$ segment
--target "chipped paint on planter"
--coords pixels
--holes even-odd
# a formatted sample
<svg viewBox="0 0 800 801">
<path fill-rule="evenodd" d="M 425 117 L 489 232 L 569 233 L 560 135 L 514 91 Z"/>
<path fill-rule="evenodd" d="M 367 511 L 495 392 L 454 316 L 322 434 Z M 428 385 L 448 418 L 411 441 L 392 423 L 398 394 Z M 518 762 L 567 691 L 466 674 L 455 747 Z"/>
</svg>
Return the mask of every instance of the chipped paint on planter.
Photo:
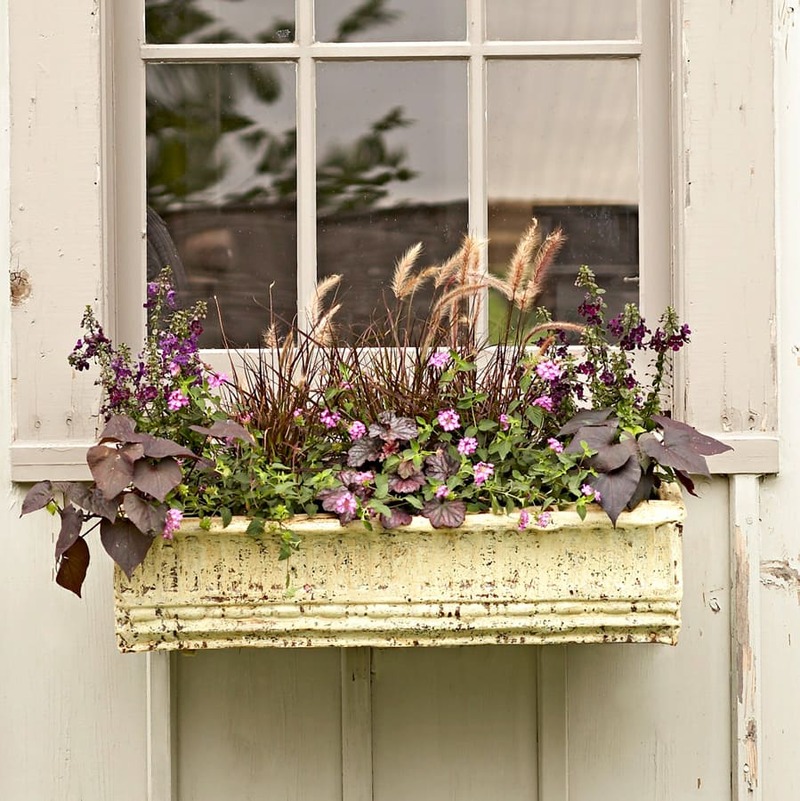
<svg viewBox="0 0 800 801">
<path fill-rule="evenodd" d="M 680 623 L 682 522 L 686 513 L 678 490 L 673 490 L 661 500 L 648 502 L 620 516 L 615 530 L 599 508 L 590 508 L 583 522 L 574 511 L 555 512 L 547 529 L 517 530 L 517 516 L 472 515 L 460 530 L 434 530 L 420 517 L 401 530 L 368 532 L 359 522 L 342 528 L 334 518 L 295 518 L 290 526 L 303 540 L 299 551 L 288 561 L 278 562 L 280 536 L 269 532 L 257 537 L 246 535 L 247 520 L 237 519 L 226 529 L 214 525 L 209 532 L 186 522 L 171 543 L 159 539 L 130 581 L 117 569 L 115 581 L 117 639 L 121 651 L 239 647 L 360 646 L 425 646 L 518 643 L 676 642 Z"/>
</svg>

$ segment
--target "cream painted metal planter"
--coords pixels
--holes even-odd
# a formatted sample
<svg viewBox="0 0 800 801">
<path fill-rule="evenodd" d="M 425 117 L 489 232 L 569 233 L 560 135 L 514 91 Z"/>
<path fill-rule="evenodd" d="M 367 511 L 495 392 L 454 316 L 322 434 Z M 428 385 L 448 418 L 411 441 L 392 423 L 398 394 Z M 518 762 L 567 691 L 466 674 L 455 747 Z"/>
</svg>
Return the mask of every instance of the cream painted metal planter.
<svg viewBox="0 0 800 801">
<path fill-rule="evenodd" d="M 514 643 L 676 642 L 680 624 L 682 523 L 685 513 L 679 490 L 670 490 L 663 500 L 648 502 L 620 516 L 615 530 L 601 510 L 592 507 L 582 523 L 574 511 L 556 512 L 548 529 L 517 530 L 517 516 L 475 515 L 459 530 L 434 530 L 421 518 L 399 531 L 368 531 L 359 523 L 342 528 L 334 518 L 295 519 L 290 526 L 302 539 L 300 551 L 287 562 L 278 562 L 279 537 L 271 533 L 255 538 L 245 534 L 246 521 L 236 520 L 226 529 L 202 530 L 186 522 L 171 544 L 159 539 L 130 581 L 117 569 L 115 584 L 117 638 L 121 651 L 239 647 L 354 646 L 421 646 Z"/>
</svg>

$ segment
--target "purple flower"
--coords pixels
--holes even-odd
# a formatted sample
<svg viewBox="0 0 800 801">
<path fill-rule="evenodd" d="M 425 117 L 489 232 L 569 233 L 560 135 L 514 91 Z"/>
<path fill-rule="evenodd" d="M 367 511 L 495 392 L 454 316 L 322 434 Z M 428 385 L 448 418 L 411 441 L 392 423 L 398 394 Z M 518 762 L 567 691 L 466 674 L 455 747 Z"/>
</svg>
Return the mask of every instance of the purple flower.
<svg viewBox="0 0 800 801">
<path fill-rule="evenodd" d="M 507 431 L 510 427 L 511 423 L 509 416 L 506 414 L 501 414 L 499 417 L 500 426 L 503 431 Z"/>
<path fill-rule="evenodd" d="M 445 484 L 443 484 L 437 488 L 435 492 L 435 497 L 441 500 L 446 499 L 449 493 L 449 487 Z"/>
<path fill-rule="evenodd" d="M 547 441 L 548 447 L 556 453 L 562 453 L 564 449 L 563 445 L 560 441 L 555 438 L 550 437 Z"/>
<path fill-rule="evenodd" d="M 357 440 L 365 436 L 367 430 L 365 424 L 360 421 L 355 421 L 349 426 L 348 433 L 352 441 Z"/>
<path fill-rule="evenodd" d="M 530 522 L 530 513 L 526 510 L 522 510 L 519 515 L 518 529 L 521 531 L 525 530 L 528 526 Z"/>
<path fill-rule="evenodd" d="M 180 527 L 183 518 L 183 514 L 180 510 L 172 508 L 167 512 L 162 535 L 164 539 L 172 540 L 174 532 Z"/>
<path fill-rule="evenodd" d="M 374 471 L 364 471 L 362 472 L 355 472 L 352 478 L 353 482 L 360 485 L 365 486 L 371 483 L 374 479 Z"/>
<path fill-rule="evenodd" d="M 167 404 L 169 411 L 176 411 L 184 407 L 189 405 L 189 399 L 184 393 L 179 390 L 175 390 L 169 393 Z"/>
<path fill-rule="evenodd" d="M 353 493 L 349 492 L 344 493 L 335 501 L 334 508 L 336 512 L 341 515 L 355 515 L 357 508 L 357 502 Z"/>
<path fill-rule="evenodd" d="M 550 382 L 556 381 L 562 376 L 562 367 L 552 360 L 547 360 L 536 365 L 536 372 L 539 377 Z"/>
<path fill-rule="evenodd" d="M 533 401 L 533 406 L 539 406 L 545 409 L 546 411 L 551 412 L 553 411 L 553 402 L 551 397 L 545 395 L 537 398 Z"/>
<path fill-rule="evenodd" d="M 437 416 L 438 423 L 444 431 L 452 431 L 458 428 L 460 424 L 460 419 L 458 413 L 452 409 L 447 409 L 439 412 Z"/>
<path fill-rule="evenodd" d="M 494 474 L 494 467 L 492 463 L 479 462 L 473 466 L 473 472 L 475 484 L 479 486 L 481 485 Z"/>
<path fill-rule="evenodd" d="M 537 527 L 542 528 L 546 528 L 551 522 L 552 518 L 552 514 L 549 512 L 542 512 L 537 516 L 536 523 Z"/>
<path fill-rule="evenodd" d="M 337 426 L 341 418 L 340 412 L 332 412 L 326 408 L 320 415 L 320 419 L 327 429 L 331 429 Z"/>
<path fill-rule="evenodd" d="M 463 455 L 472 455 L 477 449 L 478 444 L 476 438 L 472 437 L 464 437 L 459 442 L 457 446 L 458 452 Z"/>
<path fill-rule="evenodd" d="M 584 483 L 581 487 L 581 491 L 583 495 L 588 497 L 593 495 L 593 500 L 599 503 L 601 499 L 601 494 L 597 491 L 590 485 Z"/>
<path fill-rule="evenodd" d="M 437 351 L 430 355 L 428 362 L 428 366 L 440 369 L 444 368 L 450 362 L 450 354 L 446 351 Z"/>
<path fill-rule="evenodd" d="M 292 415 L 295 420 L 297 420 L 303 416 L 303 412 L 301 408 L 297 408 L 293 410 Z"/>
<path fill-rule="evenodd" d="M 168 307 L 175 310 L 177 304 L 176 299 L 176 293 L 174 289 L 169 289 L 166 294 L 165 300 Z"/>
</svg>

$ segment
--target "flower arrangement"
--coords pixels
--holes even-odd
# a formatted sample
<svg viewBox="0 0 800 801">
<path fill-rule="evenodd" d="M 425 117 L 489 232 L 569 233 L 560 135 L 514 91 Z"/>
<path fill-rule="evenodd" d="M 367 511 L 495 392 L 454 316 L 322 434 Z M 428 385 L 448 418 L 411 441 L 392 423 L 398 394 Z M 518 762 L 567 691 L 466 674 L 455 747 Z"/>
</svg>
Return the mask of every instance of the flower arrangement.
<svg viewBox="0 0 800 801">
<path fill-rule="evenodd" d="M 397 263 L 386 307 L 364 331 L 342 330 L 336 324 L 338 276 L 322 281 L 304 318 L 287 325 L 269 318 L 262 348 L 231 360 L 231 377 L 219 374 L 204 365 L 197 348 L 205 306 L 177 309 L 168 270 L 148 287 L 149 330 L 140 355 L 112 343 L 89 308 L 83 319 L 84 334 L 68 359 L 78 371 L 98 366 L 105 426 L 87 456 L 93 483 L 40 481 L 25 496 L 23 515 L 45 507 L 62 519 L 56 547 L 57 583 L 80 595 L 90 556 L 85 535 L 98 526 L 103 547 L 130 577 L 158 536 L 170 539 L 186 514 L 208 529 L 214 517 L 227 526 L 235 515 L 250 518 L 248 533 L 261 534 L 268 526 L 281 532 L 283 559 L 300 546 L 290 524 L 295 515 L 335 514 L 343 525 L 359 519 L 367 528 L 395 529 L 422 515 L 435 528 L 459 528 L 471 512 L 515 513 L 519 529 L 547 529 L 553 509 L 571 507 L 583 518 L 589 503 L 600 504 L 613 524 L 622 511 L 654 496 L 662 482 L 679 482 L 693 493 L 691 474 L 709 474 L 704 457 L 729 448 L 661 412 L 671 355 L 688 343 L 691 331 L 669 307 L 652 330 L 632 304 L 610 320 L 602 291 L 588 267 L 581 267 L 575 284 L 584 291 L 579 324 L 555 321 L 536 302 L 564 236 L 558 230 L 542 238 L 535 220 L 524 234 L 502 278 L 480 271 L 480 245 L 470 237 L 445 264 L 419 269 L 420 246 L 410 249 Z M 495 343 L 480 334 L 486 290 L 499 291 L 509 303 Z M 431 300 L 420 313 L 423 295 Z"/>
</svg>

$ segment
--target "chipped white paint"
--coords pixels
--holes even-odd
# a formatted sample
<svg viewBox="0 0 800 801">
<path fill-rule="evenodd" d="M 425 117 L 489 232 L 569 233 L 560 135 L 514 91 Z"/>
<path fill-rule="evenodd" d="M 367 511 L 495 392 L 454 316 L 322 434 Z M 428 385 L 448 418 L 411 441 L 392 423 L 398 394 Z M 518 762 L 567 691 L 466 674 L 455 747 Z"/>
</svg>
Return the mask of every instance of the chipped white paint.
<svg viewBox="0 0 800 801">
<path fill-rule="evenodd" d="M 680 622 L 681 576 L 681 533 L 685 507 L 675 491 L 668 500 L 651 501 L 620 517 L 614 530 L 602 510 L 590 509 L 583 523 L 574 511 L 556 512 L 548 529 L 518 532 L 516 516 L 473 515 L 461 530 L 435 530 L 421 518 L 399 531 L 366 531 L 358 522 L 344 528 L 334 519 L 297 520 L 289 525 L 303 543 L 289 563 L 277 561 L 281 538 L 275 532 L 256 537 L 246 535 L 247 520 L 236 520 L 225 530 L 218 527 L 207 533 L 187 523 L 170 545 L 158 539 L 130 582 L 118 571 L 116 581 L 117 634 L 122 651 L 244 646 L 391 646 L 517 643 L 614 642 L 676 642 Z"/>
</svg>

